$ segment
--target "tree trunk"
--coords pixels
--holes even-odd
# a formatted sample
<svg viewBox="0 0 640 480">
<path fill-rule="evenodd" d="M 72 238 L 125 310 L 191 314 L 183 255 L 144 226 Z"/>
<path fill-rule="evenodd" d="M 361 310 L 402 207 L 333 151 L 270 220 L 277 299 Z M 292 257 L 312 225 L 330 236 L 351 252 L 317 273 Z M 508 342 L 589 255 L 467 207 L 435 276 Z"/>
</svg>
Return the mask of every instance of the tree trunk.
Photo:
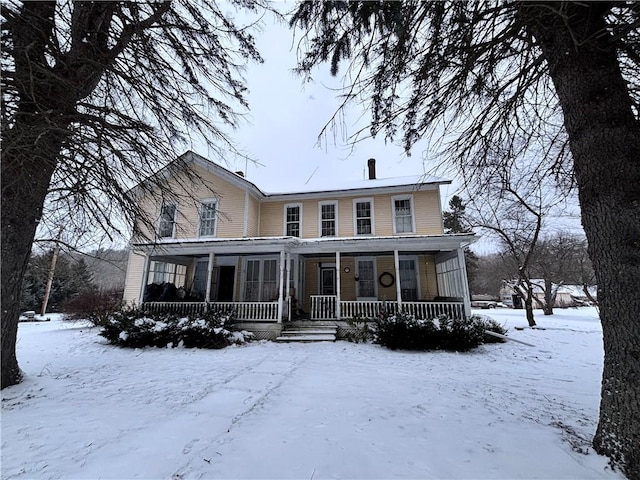
<svg viewBox="0 0 640 480">
<path fill-rule="evenodd" d="M 1 288 L 2 309 L 1 316 L 1 389 L 21 381 L 21 372 L 18 366 L 15 349 L 23 278 L 27 267 L 33 241 L 57 158 L 65 137 L 64 130 L 52 128 L 49 118 L 44 115 L 33 123 L 26 122 L 21 119 L 4 135 L 5 151 L 3 155 L 1 167 L 2 186 L 1 211 L 1 255 L 2 259 Z"/>
<path fill-rule="evenodd" d="M 533 294 L 531 286 L 527 286 L 527 290 L 526 295 L 524 299 L 526 318 L 530 327 L 537 326 L 534 318 L 533 307 Z"/>
<path fill-rule="evenodd" d="M 545 300 L 543 306 L 543 311 L 544 315 L 553 315 L 553 304 L 554 306 L 556 296 L 553 291 L 553 283 L 550 279 L 546 278 L 544 280 L 545 285 L 544 292 Z"/>
<path fill-rule="evenodd" d="M 550 4 L 543 6 L 530 6 L 525 11 L 532 32 L 541 46 L 564 113 L 564 123 L 568 133 L 578 187 L 582 219 L 596 276 L 605 350 L 599 422 L 594 441 L 594 448 L 622 467 L 628 478 L 640 478 L 640 322 L 637 317 L 640 310 L 640 156 L 640 125 L 633 113 L 631 101 L 609 30 L 603 17 L 611 6 L 607 3 Z"/>
</svg>

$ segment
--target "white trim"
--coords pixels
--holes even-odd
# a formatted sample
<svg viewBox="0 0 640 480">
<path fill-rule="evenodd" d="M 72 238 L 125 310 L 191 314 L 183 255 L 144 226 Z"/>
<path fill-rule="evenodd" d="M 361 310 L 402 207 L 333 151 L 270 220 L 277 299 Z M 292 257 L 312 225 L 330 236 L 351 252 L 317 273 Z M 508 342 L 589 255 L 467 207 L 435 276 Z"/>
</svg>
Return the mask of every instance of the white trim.
<svg viewBox="0 0 640 480">
<path fill-rule="evenodd" d="M 288 208 L 299 207 L 299 233 L 298 238 L 302 238 L 303 234 L 303 203 L 295 203 L 290 203 L 284 204 L 283 209 L 283 235 L 287 237 L 287 212 Z"/>
<path fill-rule="evenodd" d="M 245 191 L 244 209 L 243 222 L 243 237 L 247 237 L 248 235 L 248 228 L 249 206 L 249 192 L 247 188 Z"/>
<path fill-rule="evenodd" d="M 198 212 L 197 237 L 200 238 L 213 238 L 217 237 L 218 215 L 220 204 L 219 200 L 216 198 L 199 199 Z M 206 204 L 211 204 L 211 203 L 215 204 L 215 212 L 214 227 L 214 231 L 212 235 L 201 235 L 201 227 L 203 206 Z"/>
<path fill-rule="evenodd" d="M 352 206 L 353 204 L 353 233 L 354 237 L 363 237 L 367 236 L 370 237 L 375 236 L 375 222 L 374 205 L 374 201 L 373 197 L 368 197 L 366 198 L 359 198 L 353 199 Z M 357 234 L 357 209 L 356 207 L 357 203 L 369 202 L 370 204 L 371 234 Z"/>
<path fill-rule="evenodd" d="M 143 304 L 145 290 L 148 283 L 148 279 L 150 268 L 151 261 L 151 257 L 149 254 L 145 254 L 141 287 L 139 294 L 139 305 Z"/>
<path fill-rule="evenodd" d="M 211 285 L 213 273 L 213 267 L 215 256 L 214 252 L 210 252 L 208 257 L 207 272 L 207 280 L 205 294 L 205 302 L 211 302 Z"/>
<path fill-rule="evenodd" d="M 335 234 L 331 236 L 328 235 L 324 237 L 339 237 L 338 216 L 338 200 L 327 200 L 325 201 L 318 201 L 318 237 L 323 237 L 322 232 L 322 221 L 323 223 L 322 214 L 322 206 L 327 205 L 334 205 L 334 224 Z"/>
<path fill-rule="evenodd" d="M 413 199 L 413 194 L 407 194 L 405 195 L 396 195 L 391 197 L 392 221 L 393 230 L 393 234 L 396 235 L 415 234 L 416 230 L 415 219 L 415 211 Z M 410 207 L 411 221 L 411 232 L 397 232 L 396 219 L 396 213 L 395 202 L 398 200 L 409 200 Z"/>
<path fill-rule="evenodd" d="M 259 255 L 243 256 L 242 261 L 240 281 L 241 282 L 240 301 L 245 301 L 246 273 L 248 261 L 260 261 L 259 273 L 258 278 L 258 283 L 260 287 L 260 297 L 262 297 L 262 288 L 264 281 L 264 261 L 276 260 L 276 271 L 279 267 L 279 256 L 271 254 L 269 255 Z M 261 299 L 257 301 L 270 301 L 270 300 Z M 276 277 L 276 285 L 278 281 Z"/>
<path fill-rule="evenodd" d="M 360 271 L 359 262 L 364 261 L 368 261 L 372 262 L 373 268 L 373 283 L 374 297 L 363 297 L 359 296 L 359 284 L 356 285 L 356 298 L 358 301 L 377 300 L 378 298 L 377 271 L 377 261 L 375 256 L 359 256 L 355 258 L 355 266 L 356 270 L 355 275 L 360 276 Z"/>
<path fill-rule="evenodd" d="M 341 260 L 340 251 L 336 251 L 335 256 L 336 254 L 336 316 L 339 320 L 341 317 L 340 303 L 341 301 Z"/>
</svg>

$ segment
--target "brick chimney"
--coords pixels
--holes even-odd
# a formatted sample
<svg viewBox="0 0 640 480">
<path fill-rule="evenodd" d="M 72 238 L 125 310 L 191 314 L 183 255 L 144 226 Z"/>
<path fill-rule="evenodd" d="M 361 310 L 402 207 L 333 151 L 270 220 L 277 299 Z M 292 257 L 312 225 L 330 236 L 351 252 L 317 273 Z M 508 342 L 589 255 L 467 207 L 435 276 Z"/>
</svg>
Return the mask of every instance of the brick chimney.
<svg viewBox="0 0 640 480">
<path fill-rule="evenodd" d="M 368 160 L 368 167 L 369 179 L 371 180 L 376 179 L 376 171 L 375 169 L 376 165 L 376 161 L 373 157 Z"/>
</svg>

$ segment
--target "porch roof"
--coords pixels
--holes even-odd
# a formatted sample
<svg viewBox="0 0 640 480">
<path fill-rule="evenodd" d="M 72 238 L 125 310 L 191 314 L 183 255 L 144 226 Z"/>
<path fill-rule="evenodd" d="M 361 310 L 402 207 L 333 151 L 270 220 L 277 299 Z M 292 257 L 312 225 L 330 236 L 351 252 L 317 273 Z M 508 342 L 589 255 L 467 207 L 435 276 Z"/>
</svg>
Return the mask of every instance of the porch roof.
<svg viewBox="0 0 640 480">
<path fill-rule="evenodd" d="M 396 250 L 405 252 L 434 251 L 451 251 L 465 247 L 478 240 L 479 236 L 472 234 L 442 234 L 440 235 L 418 235 L 363 237 L 328 237 L 304 239 L 296 237 L 258 237 L 236 238 L 177 239 L 163 240 L 156 243 L 132 243 L 130 248 L 153 255 L 205 255 L 211 252 L 218 254 L 256 254 L 284 252 L 304 254 L 322 254 L 339 252 L 344 253 L 359 253 L 390 252 Z"/>
</svg>

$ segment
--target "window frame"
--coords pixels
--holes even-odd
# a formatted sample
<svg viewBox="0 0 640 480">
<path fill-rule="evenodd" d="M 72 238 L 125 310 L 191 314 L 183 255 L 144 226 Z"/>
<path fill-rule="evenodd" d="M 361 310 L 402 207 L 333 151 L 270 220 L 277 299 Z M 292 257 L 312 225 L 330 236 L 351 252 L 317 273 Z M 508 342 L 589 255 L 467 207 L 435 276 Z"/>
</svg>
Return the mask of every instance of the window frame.
<svg viewBox="0 0 640 480">
<path fill-rule="evenodd" d="M 200 204 L 198 207 L 198 228 L 197 232 L 199 238 L 204 237 L 206 238 L 211 237 L 217 237 L 217 228 L 218 222 L 217 220 L 219 208 L 219 203 L 218 199 L 214 198 L 200 200 Z M 213 234 L 202 234 L 203 218 L 204 206 L 209 204 L 213 204 L 215 206 L 214 210 L 213 227 Z M 204 220 L 210 220 L 209 218 Z"/>
<path fill-rule="evenodd" d="M 368 197 L 366 198 L 358 198 L 353 200 L 353 230 L 354 236 L 375 236 L 374 201 L 373 197 Z M 360 203 L 364 203 L 367 202 L 370 204 L 370 219 L 371 233 L 358 233 L 358 227 L 357 204 Z M 368 218 L 366 217 L 360 217 L 363 218 Z"/>
<path fill-rule="evenodd" d="M 413 195 L 409 194 L 408 195 L 396 195 L 391 197 L 392 218 L 393 232 L 394 235 L 415 234 L 416 230 L 415 223 L 415 211 L 413 199 Z M 409 202 L 411 225 L 411 231 L 407 232 L 398 232 L 397 229 L 396 201 L 401 201 L 403 200 L 408 200 Z"/>
<path fill-rule="evenodd" d="M 336 200 L 318 201 L 318 237 L 322 238 L 327 237 L 339 237 L 338 222 L 338 201 Z M 334 235 L 323 235 L 323 222 L 327 220 L 322 219 L 322 207 L 328 205 L 334 205 L 334 216 L 333 220 L 334 224 Z"/>
<path fill-rule="evenodd" d="M 288 228 L 289 223 L 297 223 L 295 222 L 288 222 L 288 209 L 297 207 L 299 210 L 299 218 L 297 222 L 298 224 L 299 234 L 297 238 L 302 238 L 303 230 L 303 203 L 288 203 L 283 206 L 283 236 L 292 236 L 296 237 L 295 235 L 288 235 Z"/>
<path fill-rule="evenodd" d="M 161 206 L 158 218 L 157 225 L 156 234 L 159 239 L 170 238 L 175 238 L 178 211 L 177 206 L 177 202 L 170 201 L 172 202 L 163 202 Z M 165 208 L 171 206 L 174 208 L 173 217 L 171 221 L 172 226 L 170 235 L 161 235 L 163 224 L 165 221 L 163 218 L 163 213 Z"/>
</svg>

